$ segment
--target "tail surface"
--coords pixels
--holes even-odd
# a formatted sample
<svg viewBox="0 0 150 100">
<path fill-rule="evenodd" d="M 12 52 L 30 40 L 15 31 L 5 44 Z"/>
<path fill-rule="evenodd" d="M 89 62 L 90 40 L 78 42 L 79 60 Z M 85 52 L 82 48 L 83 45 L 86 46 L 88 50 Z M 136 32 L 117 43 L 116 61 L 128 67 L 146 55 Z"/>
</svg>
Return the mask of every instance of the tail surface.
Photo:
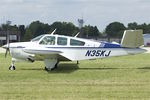
<svg viewBox="0 0 150 100">
<path fill-rule="evenodd" d="M 143 37 L 142 33 L 143 35 L 143 30 L 125 30 L 124 33 L 121 43 L 121 47 L 135 48 L 139 47 L 144 45 L 144 41 Z"/>
</svg>

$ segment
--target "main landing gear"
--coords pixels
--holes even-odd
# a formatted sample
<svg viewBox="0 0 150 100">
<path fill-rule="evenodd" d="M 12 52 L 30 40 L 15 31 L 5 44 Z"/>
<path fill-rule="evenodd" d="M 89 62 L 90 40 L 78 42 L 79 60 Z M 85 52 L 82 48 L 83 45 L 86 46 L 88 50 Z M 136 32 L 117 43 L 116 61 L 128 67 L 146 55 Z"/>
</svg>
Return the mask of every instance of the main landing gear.
<svg viewBox="0 0 150 100">
<path fill-rule="evenodd" d="M 14 65 L 15 61 L 12 61 L 11 66 L 10 64 L 9 70 L 15 70 L 16 69 Z"/>
<path fill-rule="evenodd" d="M 77 59 L 77 64 L 78 66 L 79 62 Z"/>
<path fill-rule="evenodd" d="M 57 68 L 58 64 L 58 60 L 56 59 L 46 59 L 44 60 L 45 66 L 45 70 L 47 71 L 51 71 Z"/>
<path fill-rule="evenodd" d="M 48 71 L 52 71 L 58 68 L 58 61 L 53 68 L 47 68 L 45 65 L 45 70 Z"/>
</svg>

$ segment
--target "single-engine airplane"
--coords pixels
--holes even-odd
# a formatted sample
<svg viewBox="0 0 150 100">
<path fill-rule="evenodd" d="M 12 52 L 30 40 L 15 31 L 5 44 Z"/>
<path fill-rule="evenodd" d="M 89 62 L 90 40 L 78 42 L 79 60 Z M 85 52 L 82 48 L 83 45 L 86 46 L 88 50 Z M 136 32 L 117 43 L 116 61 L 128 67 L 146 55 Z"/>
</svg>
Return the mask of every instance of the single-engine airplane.
<svg viewBox="0 0 150 100">
<path fill-rule="evenodd" d="M 6 53 L 5 56 L 7 56 L 7 52 L 9 51 L 12 58 L 12 62 L 9 68 L 9 70 L 15 70 L 14 62 L 19 61 L 25 61 L 29 62 L 40 61 L 44 61 L 45 65 L 45 70 L 51 70 L 55 69 L 60 61 L 75 61 L 93 59 L 109 57 L 116 56 L 120 56 L 134 54 L 143 53 L 147 51 L 141 47 L 144 45 L 143 41 L 142 30 L 125 30 L 124 33 L 121 43 L 121 44 L 112 43 L 104 42 L 99 42 L 93 41 L 86 39 L 78 38 L 77 35 L 74 37 L 60 35 L 54 34 L 55 29 L 51 34 L 47 34 L 41 35 L 33 39 L 29 42 L 25 42 L 11 43 L 8 42 L 7 44 L 2 47 L 6 49 Z"/>
</svg>

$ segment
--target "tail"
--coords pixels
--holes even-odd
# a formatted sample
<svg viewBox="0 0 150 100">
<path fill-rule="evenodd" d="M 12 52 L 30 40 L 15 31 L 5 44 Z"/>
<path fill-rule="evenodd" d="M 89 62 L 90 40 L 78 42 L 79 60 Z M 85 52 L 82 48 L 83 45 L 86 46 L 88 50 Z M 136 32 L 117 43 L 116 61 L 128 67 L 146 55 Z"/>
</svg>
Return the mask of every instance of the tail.
<svg viewBox="0 0 150 100">
<path fill-rule="evenodd" d="M 137 48 L 144 45 L 144 41 L 143 37 L 142 33 L 143 35 L 143 30 L 125 30 L 124 33 L 121 43 L 121 46 L 124 47 L 133 48 Z"/>
</svg>

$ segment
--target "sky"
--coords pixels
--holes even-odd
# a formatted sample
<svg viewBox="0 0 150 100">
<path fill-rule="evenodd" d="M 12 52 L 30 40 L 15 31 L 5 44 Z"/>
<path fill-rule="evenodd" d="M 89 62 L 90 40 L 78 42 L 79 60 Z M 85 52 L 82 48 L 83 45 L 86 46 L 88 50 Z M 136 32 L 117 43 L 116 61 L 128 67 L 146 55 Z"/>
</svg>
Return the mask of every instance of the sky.
<svg viewBox="0 0 150 100">
<path fill-rule="evenodd" d="M 126 26 L 128 25 L 127 24 L 132 22 L 136 22 L 139 24 L 146 23 L 150 23 L 150 0 L 0 0 L 0 24 L 4 23 L 8 20 L 12 21 L 12 24 L 22 25 L 22 24 L 27 26 L 28 25 L 33 21 L 39 20 L 40 21 L 46 23 L 51 24 L 56 21 L 60 21 L 71 22 L 75 24 L 77 26 L 78 24 L 77 19 L 83 17 L 84 21 L 85 21 L 84 25 L 88 25 L 97 26 L 100 31 L 103 31 L 108 24 L 112 22 L 117 21 L 122 23 Z"/>
</svg>

